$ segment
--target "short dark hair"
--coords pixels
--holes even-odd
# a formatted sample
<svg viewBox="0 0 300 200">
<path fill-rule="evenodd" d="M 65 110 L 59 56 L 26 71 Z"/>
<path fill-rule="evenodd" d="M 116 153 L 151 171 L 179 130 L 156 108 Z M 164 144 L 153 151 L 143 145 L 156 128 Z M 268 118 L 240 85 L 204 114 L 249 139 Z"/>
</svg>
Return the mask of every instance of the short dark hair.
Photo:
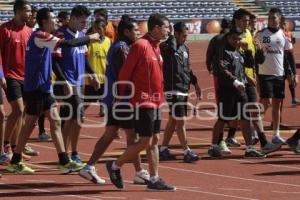
<svg viewBox="0 0 300 200">
<path fill-rule="evenodd" d="M 50 16 L 50 13 L 54 11 L 53 10 L 52 8 L 40 8 L 42 9 L 38 10 L 36 18 L 37 22 L 39 26 L 39 27 L 43 27 L 43 25 L 42 21 L 44 20 L 48 20 Z"/>
<path fill-rule="evenodd" d="M 178 22 L 176 23 L 175 23 L 173 27 L 174 27 L 174 31 L 178 33 L 182 33 L 184 30 L 188 30 L 188 28 L 184 22 Z"/>
<path fill-rule="evenodd" d="M 61 11 L 59 12 L 57 17 L 62 19 L 66 20 L 69 15 L 70 17 L 70 13 L 67 11 Z"/>
<path fill-rule="evenodd" d="M 31 11 L 32 13 L 36 13 L 38 10 L 39 9 L 35 6 L 31 6 Z"/>
<path fill-rule="evenodd" d="M 71 17 L 73 16 L 78 17 L 87 16 L 87 17 L 91 15 L 91 13 L 87 7 L 82 5 L 77 5 L 73 7 L 71 13 Z"/>
<path fill-rule="evenodd" d="M 121 19 L 118 25 L 117 31 L 118 33 L 117 35 L 122 37 L 124 36 L 123 31 L 127 29 L 128 30 L 132 30 L 134 27 L 134 23 L 138 23 L 137 22 L 136 20 L 132 18 L 127 15 L 122 15 Z"/>
<path fill-rule="evenodd" d="M 241 31 L 243 30 L 235 26 L 232 26 L 228 32 L 227 31 L 226 36 L 233 35 L 234 34 L 241 35 L 245 32 Z"/>
<path fill-rule="evenodd" d="M 28 1 L 24 0 L 15 0 L 13 7 L 14 14 L 15 13 L 18 11 L 23 10 L 26 5 L 30 5 L 30 3 Z"/>
<path fill-rule="evenodd" d="M 161 14 L 151 14 L 153 15 L 149 15 L 151 16 L 149 17 L 147 25 L 148 25 L 148 29 L 149 31 L 153 30 L 156 25 L 160 26 L 164 25 L 164 21 L 169 21 L 169 19 L 165 16 Z"/>
<path fill-rule="evenodd" d="M 250 18 L 251 14 L 251 13 L 245 9 L 239 8 L 241 9 L 236 10 L 233 15 L 233 20 L 237 19 L 238 20 L 242 19 L 244 16 L 249 16 Z"/>
<path fill-rule="evenodd" d="M 250 20 L 256 19 L 257 18 L 256 15 L 252 14 L 250 16 Z"/>
<path fill-rule="evenodd" d="M 269 15 L 271 13 L 277 14 L 281 17 L 282 17 L 282 13 L 281 9 L 277 8 L 273 7 L 275 8 L 271 8 L 269 11 Z"/>
<path fill-rule="evenodd" d="M 93 14 L 95 15 L 98 14 L 102 16 L 107 20 L 108 20 L 108 12 L 105 8 L 101 8 L 99 9 L 95 9 Z"/>
</svg>

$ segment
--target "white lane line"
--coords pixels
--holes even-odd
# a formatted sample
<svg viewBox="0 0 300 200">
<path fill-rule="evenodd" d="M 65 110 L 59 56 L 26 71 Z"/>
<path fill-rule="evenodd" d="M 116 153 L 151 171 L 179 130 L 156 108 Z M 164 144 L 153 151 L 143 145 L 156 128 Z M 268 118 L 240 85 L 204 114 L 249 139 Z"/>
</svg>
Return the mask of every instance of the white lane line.
<svg viewBox="0 0 300 200">
<path fill-rule="evenodd" d="M 254 179 L 248 178 L 244 178 L 236 176 L 232 176 L 220 174 L 204 172 L 191 170 L 178 168 L 165 166 L 161 165 L 158 167 L 166 169 L 171 169 L 175 171 L 187 172 L 197 174 L 201 174 L 209 176 L 213 176 L 225 178 L 232 179 L 247 181 L 257 182 L 262 183 L 266 183 L 270 184 L 279 185 L 295 187 L 300 187 L 300 185 L 294 184 L 285 183 L 279 182 L 269 181 Z"/>
<path fill-rule="evenodd" d="M 25 182 L 29 182 L 40 183 L 38 182 L 43 183 L 57 183 L 55 181 L 51 180 L 45 180 L 39 179 L 37 180 L 24 180 Z"/>
<path fill-rule="evenodd" d="M 208 194 L 212 195 L 219 196 L 227 197 L 231 199 L 233 198 L 236 199 L 251 200 L 260 200 L 258 199 L 257 199 L 245 197 L 230 195 L 222 194 L 220 193 L 210 192 L 198 190 L 186 189 L 182 188 L 178 188 L 178 190 L 180 190 L 192 192 L 201 193 Z"/>
<path fill-rule="evenodd" d="M 128 199 L 125 197 L 117 197 L 103 196 L 92 196 L 96 198 L 109 199 Z"/>
<path fill-rule="evenodd" d="M 220 190 L 234 191 L 254 191 L 249 189 L 245 189 L 231 188 L 217 188 Z"/>
<path fill-rule="evenodd" d="M 31 191 L 35 191 L 49 193 L 52 195 L 54 194 L 58 196 L 63 196 L 76 198 L 81 199 L 95 200 L 99 200 L 99 198 L 92 198 L 83 196 L 75 195 L 71 195 L 61 192 L 57 192 L 49 190 L 42 189 L 32 188 L 34 186 L 29 187 L 17 185 L 13 185 L 9 184 L 6 183 L 6 186 L 11 188 L 20 189 L 24 189 L 28 190 L 29 189 Z"/>
<path fill-rule="evenodd" d="M 274 193 L 289 194 L 300 194 L 300 192 L 295 192 L 281 191 L 271 191 Z"/>
</svg>

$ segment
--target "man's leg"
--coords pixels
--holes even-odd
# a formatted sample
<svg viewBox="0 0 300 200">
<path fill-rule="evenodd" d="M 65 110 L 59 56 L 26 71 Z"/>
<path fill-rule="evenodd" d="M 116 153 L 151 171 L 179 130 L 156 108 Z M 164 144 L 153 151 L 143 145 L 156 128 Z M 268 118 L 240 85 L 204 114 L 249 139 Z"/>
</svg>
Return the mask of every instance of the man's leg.
<svg viewBox="0 0 300 200">
<path fill-rule="evenodd" d="M 171 116 L 173 115 L 169 115 L 168 121 L 167 123 L 163 137 L 163 141 L 161 146 L 159 150 L 160 158 L 162 160 L 174 160 L 175 158 L 175 156 L 171 154 L 168 148 L 169 143 L 172 137 L 175 130 L 176 124 L 176 120 Z"/>
<path fill-rule="evenodd" d="M 284 144 L 285 142 L 280 136 L 280 120 L 281 112 L 280 108 L 283 101 L 283 99 L 272 98 L 272 117 L 273 127 L 274 135 L 273 133 L 273 138 L 277 138 L 281 140 Z"/>
</svg>

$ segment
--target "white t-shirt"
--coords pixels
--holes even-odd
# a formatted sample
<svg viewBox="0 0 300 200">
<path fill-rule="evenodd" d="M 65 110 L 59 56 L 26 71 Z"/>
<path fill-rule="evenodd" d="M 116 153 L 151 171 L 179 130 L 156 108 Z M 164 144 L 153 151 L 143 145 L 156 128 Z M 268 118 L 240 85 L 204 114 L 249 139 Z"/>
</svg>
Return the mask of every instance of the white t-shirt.
<svg viewBox="0 0 300 200">
<path fill-rule="evenodd" d="M 281 29 L 276 32 L 277 33 L 272 33 L 269 29 L 265 28 L 257 33 L 255 39 L 255 43 L 261 45 L 263 49 L 265 57 L 265 60 L 263 64 L 259 65 L 258 74 L 263 75 L 285 76 L 284 69 L 283 61 L 284 59 L 284 50 L 290 50 L 293 48 L 292 44 Z"/>
</svg>

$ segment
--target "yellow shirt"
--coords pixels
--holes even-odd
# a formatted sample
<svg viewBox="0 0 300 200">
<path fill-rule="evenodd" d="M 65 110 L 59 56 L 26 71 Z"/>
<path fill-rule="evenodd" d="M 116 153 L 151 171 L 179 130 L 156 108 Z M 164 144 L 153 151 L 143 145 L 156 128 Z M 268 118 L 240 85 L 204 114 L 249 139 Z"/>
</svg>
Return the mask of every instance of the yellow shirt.
<svg viewBox="0 0 300 200">
<path fill-rule="evenodd" d="M 101 84 L 105 83 L 104 82 L 104 78 L 106 67 L 106 60 L 108 52 L 109 49 L 111 45 L 111 41 L 108 37 L 104 37 L 104 40 L 100 43 L 96 41 L 89 43 L 88 48 L 88 59 L 89 63 L 94 71 L 98 76 L 98 78 Z M 91 84 L 91 82 L 89 78 L 88 77 L 86 81 L 87 85 Z"/>
<path fill-rule="evenodd" d="M 253 38 L 250 31 L 247 29 L 246 28 L 246 32 L 244 36 L 241 41 L 243 43 L 247 43 L 248 49 L 251 50 L 253 57 L 255 56 L 255 50 L 256 52 L 253 40 Z M 246 74 L 252 77 L 254 77 L 254 71 L 252 67 L 249 67 L 245 66 L 245 70 Z M 243 51 L 242 48 L 241 51 Z"/>
</svg>

